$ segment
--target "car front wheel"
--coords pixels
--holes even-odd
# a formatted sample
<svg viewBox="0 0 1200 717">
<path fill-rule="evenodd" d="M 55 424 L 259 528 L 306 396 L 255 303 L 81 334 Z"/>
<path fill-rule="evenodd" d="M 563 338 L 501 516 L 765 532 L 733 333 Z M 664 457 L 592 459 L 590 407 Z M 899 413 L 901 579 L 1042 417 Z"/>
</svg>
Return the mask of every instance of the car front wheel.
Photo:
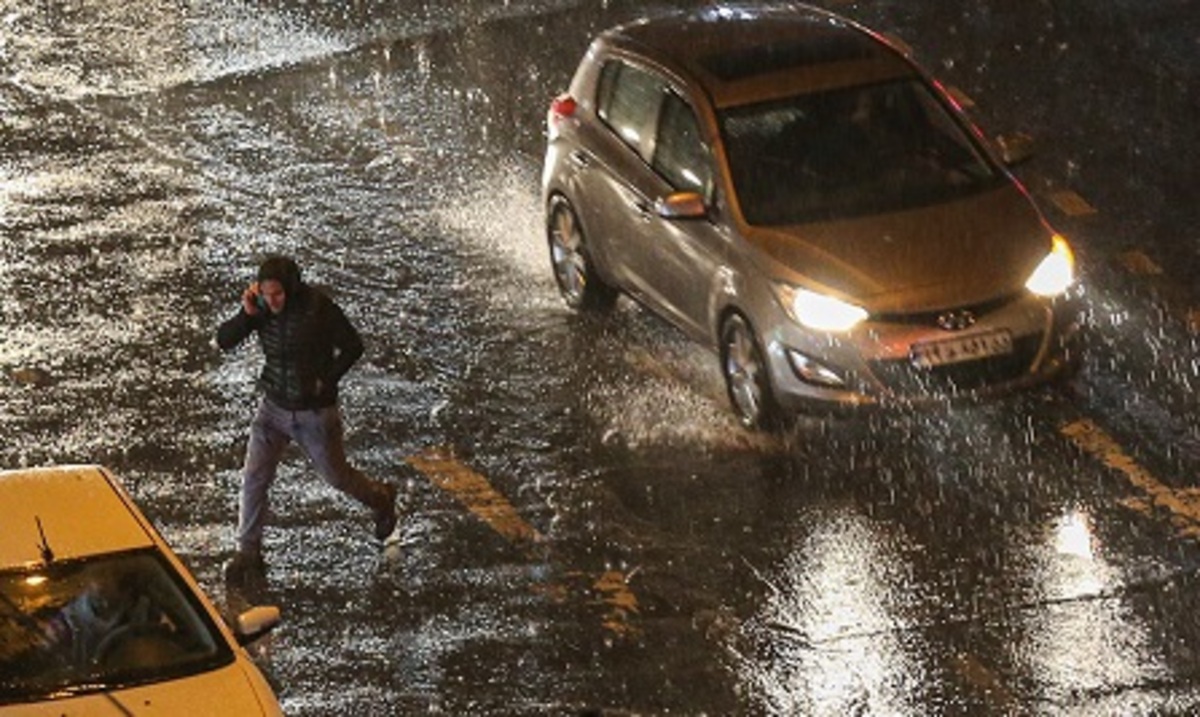
<svg viewBox="0 0 1200 717">
<path fill-rule="evenodd" d="M 584 232 L 572 207 L 565 198 L 558 196 L 552 200 L 548 214 L 547 235 L 552 266 L 557 284 L 564 299 L 570 307 L 582 310 L 611 308 L 617 297 L 617 292 L 598 276 L 592 263 Z"/>
<path fill-rule="evenodd" d="M 751 429 L 773 429 L 780 425 L 780 413 L 772 392 L 766 360 L 753 329 L 747 320 L 739 314 L 732 314 L 723 324 L 721 334 L 721 365 L 729 399 L 741 425 Z"/>
</svg>

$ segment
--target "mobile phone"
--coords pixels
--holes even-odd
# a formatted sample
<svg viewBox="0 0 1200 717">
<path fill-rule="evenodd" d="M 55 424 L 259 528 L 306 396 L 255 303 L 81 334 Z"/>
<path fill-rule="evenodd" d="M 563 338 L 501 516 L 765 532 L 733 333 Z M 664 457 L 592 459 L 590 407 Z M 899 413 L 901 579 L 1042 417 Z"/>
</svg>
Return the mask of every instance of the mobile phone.
<svg viewBox="0 0 1200 717">
<path fill-rule="evenodd" d="M 267 313 L 269 308 L 266 300 L 260 290 L 259 284 L 256 282 L 250 285 L 249 290 L 253 297 L 254 306 L 259 313 Z"/>
</svg>

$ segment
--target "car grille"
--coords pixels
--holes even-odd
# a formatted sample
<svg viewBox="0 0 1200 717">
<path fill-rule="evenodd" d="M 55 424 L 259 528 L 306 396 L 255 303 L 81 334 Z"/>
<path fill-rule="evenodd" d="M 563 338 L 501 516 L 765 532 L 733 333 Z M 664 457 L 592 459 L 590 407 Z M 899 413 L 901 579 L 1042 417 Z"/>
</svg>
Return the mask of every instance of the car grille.
<svg viewBox="0 0 1200 717">
<path fill-rule="evenodd" d="M 950 396 L 1016 380 L 1029 372 L 1040 348 L 1042 337 L 1039 333 L 1022 337 L 1014 337 L 1013 351 L 1009 354 L 929 368 L 918 368 L 908 360 L 871 361 L 868 365 L 876 378 L 889 390 L 898 395 L 908 396 L 929 394 Z"/>
<path fill-rule="evenodd" d="M 937 326 L 937 317 L 947 311 L 943 310 L 915 313 L 888 313 L 872 314 L 871 319 L 875 322 L 897 324 L 914 324 L 928 326 Z M 972 305 L 955 307 L 955 311 L 968 311 L 977 316 L 982 317 L 1010 303 L 1019 298 L 1020 294 L 1013 293 L 1001 296 L 991 300 Z"/>
</svg>

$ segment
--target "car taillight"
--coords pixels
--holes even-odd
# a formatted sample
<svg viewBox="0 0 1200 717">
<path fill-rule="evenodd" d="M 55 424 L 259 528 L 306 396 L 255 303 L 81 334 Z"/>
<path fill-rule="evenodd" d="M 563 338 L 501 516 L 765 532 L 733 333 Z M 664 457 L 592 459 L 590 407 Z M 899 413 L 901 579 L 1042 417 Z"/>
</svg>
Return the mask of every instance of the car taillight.
<svg viewBox="0 0 1200 717">
<path fill-rule="evenodd" d="M 575 99 L 568 94 L 561 94 L 552 101 L 548 115 L 548 125 L 551 132 L 555 130 L 558 123 L 573 116 L 577 109 L 577 103 Z"/>
<path fill-rule="evenodd" d="M 571 117 L 577 109 L 577 103 L 574 98 L 567 94 L 561 94 L 552 101 L 551 108 L 552 115 L 557 119 Z"/>
</svg>

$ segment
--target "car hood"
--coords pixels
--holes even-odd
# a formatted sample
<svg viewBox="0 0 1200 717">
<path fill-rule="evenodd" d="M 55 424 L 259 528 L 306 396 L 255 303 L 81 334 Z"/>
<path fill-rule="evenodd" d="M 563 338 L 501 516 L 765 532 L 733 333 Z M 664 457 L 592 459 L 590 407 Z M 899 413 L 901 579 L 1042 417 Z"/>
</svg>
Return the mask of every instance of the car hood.
<svg viewBox="0 0 1200 717">
<path fill-rule="evenodd" d="M 282 715 L 278 704 L 262 676 L 243 656 L 224 668 L 192 676 L 148 685 L 26 704 L 1 705 L 0 712 L 7 717 L 84 717 L 157 715 L 162 716 L 187 715 Z"/>
<path fill-rule="evenodd" d="M 132 513 L 124 498 L 111 484 L 103 471 L 93 466 L 58 466 L 0 473 L 0 506 L 4 506 L 3 528 L 0 532 L 0 565 L 5 567 L 32 564 L 42 561 L 42 540 L 51 548 L 56 559 L 63 560 L 109 552 L 115 552 L 153 546 L 153 537 Z"/>
<path fill-rule="evenodd" d="M 766 256 L 769 274 L 784 281 L 831 293 L 855 302 L 874 313 L 927 311 L 978 303 L 1019 290 L 1051 247 L 1051 231 L 1022 189 L 1008 184 L 1002 188 L 950 203 L 882 215 L 780 228 L 753 227 L 747 233 L 747 240 Z"/>
</svg>

